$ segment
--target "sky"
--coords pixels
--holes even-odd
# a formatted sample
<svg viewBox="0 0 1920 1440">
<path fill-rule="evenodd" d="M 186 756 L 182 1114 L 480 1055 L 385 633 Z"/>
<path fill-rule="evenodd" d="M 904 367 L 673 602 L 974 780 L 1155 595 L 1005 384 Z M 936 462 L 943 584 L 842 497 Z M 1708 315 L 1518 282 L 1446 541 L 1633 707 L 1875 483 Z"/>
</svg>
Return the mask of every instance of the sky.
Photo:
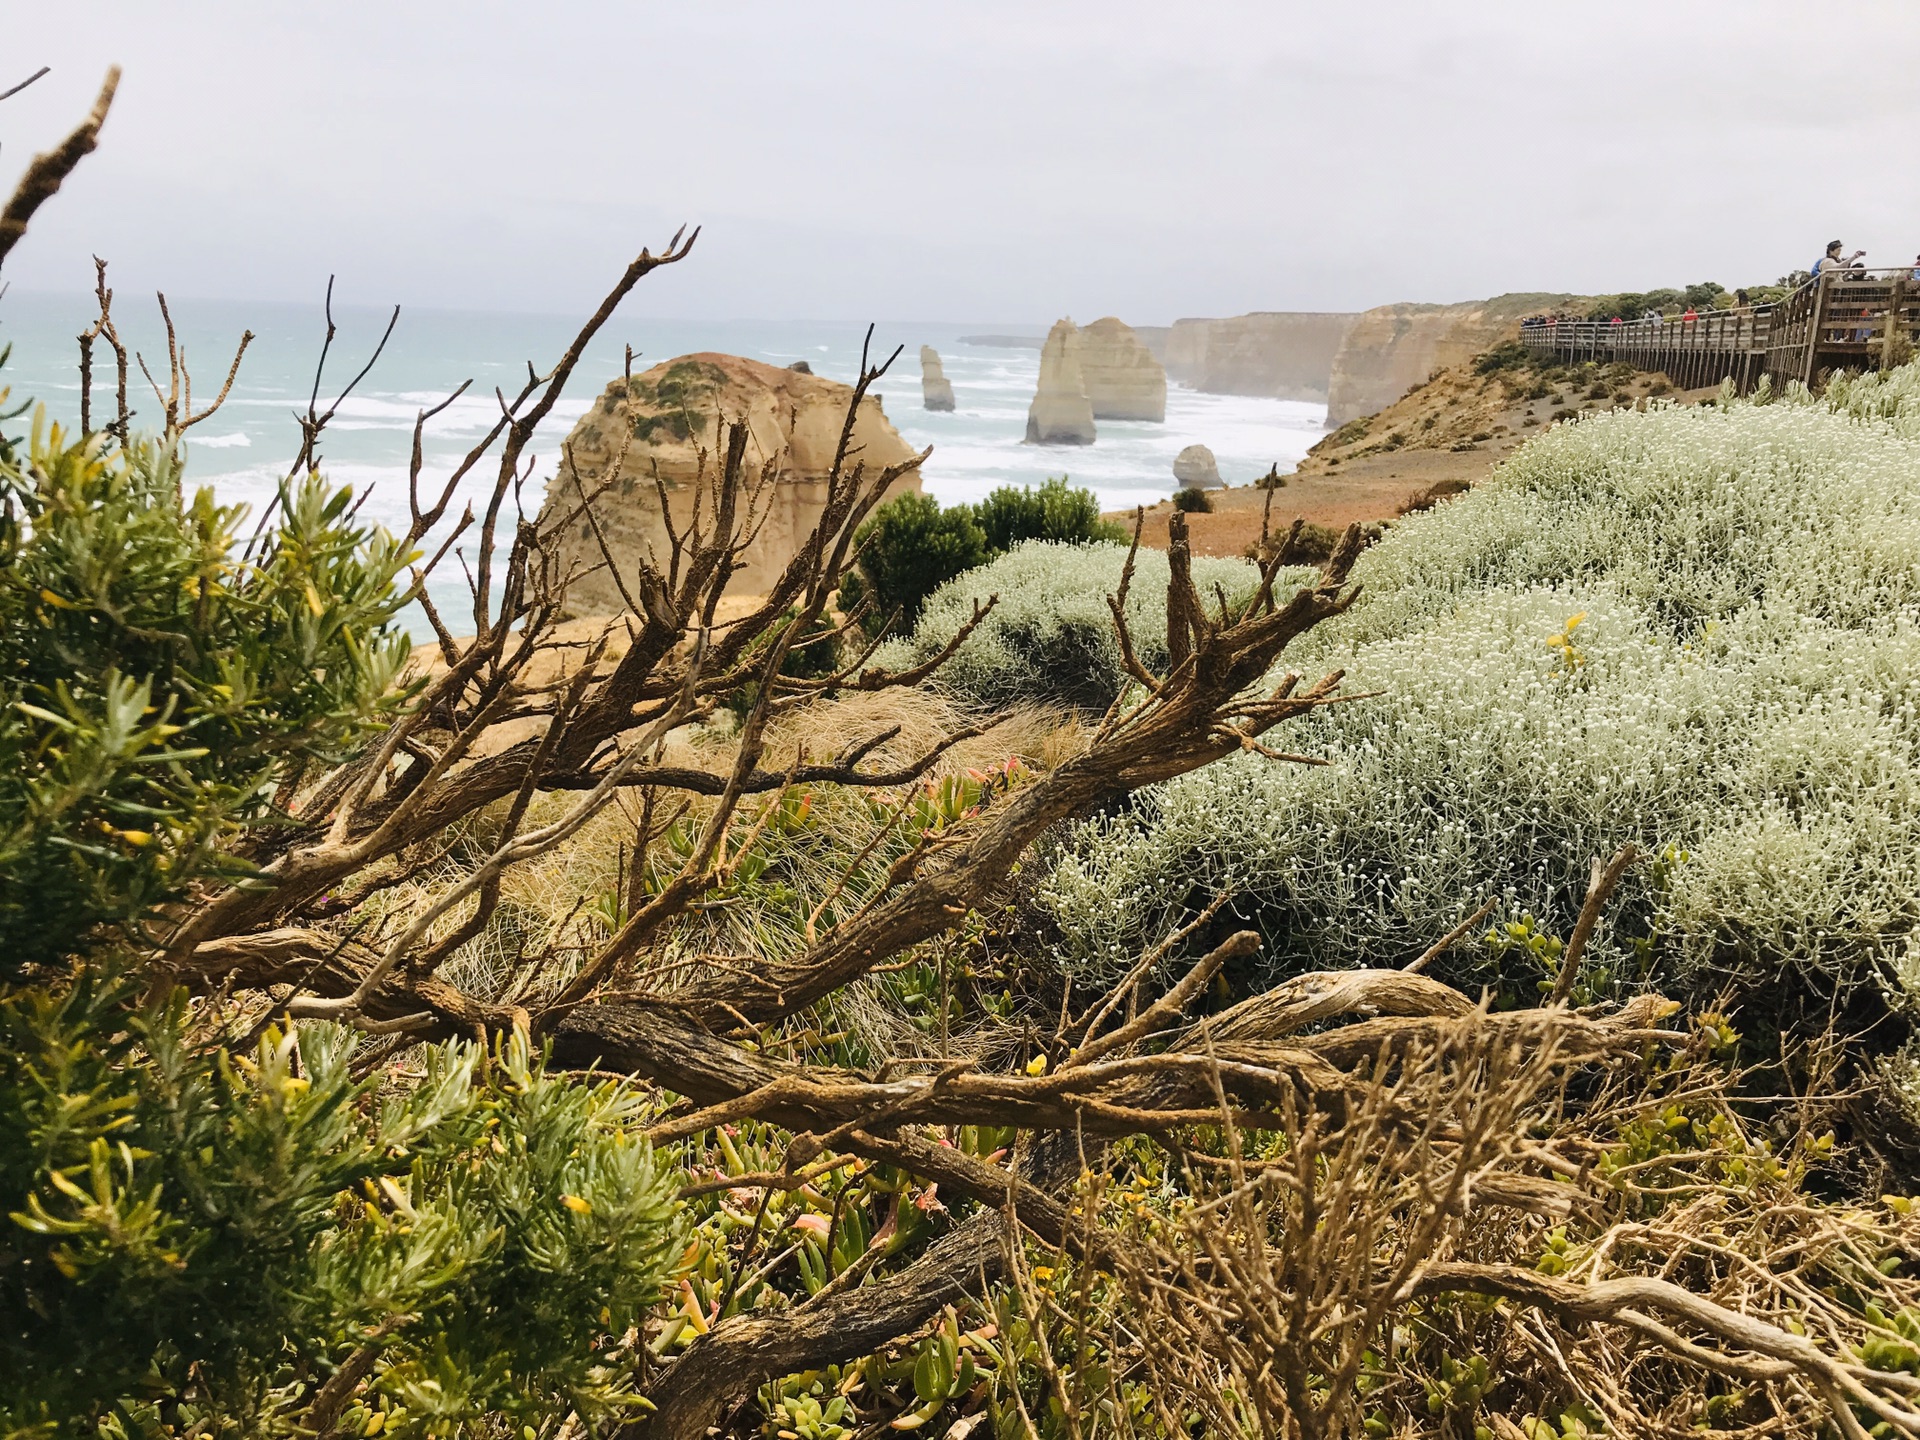
<svg viewBox="0 0 1920 1440">
<path fill-rule="evenodd" d="M 125 289 L 234 300 L 314 300 L 332 273 L 355 303 L 568 314 L 590 308 L 630 256 L 690 222 L 703 228 L 692 258 L 645 280 L 630 305 L 647 315 L 725 319 L 921 319 L 1032 323 L 1113 313 L 1140 325 L 1254 310 L 1347 310 L 1403 300 L 1452 301 L 1516 290 L 1610 291 L 1714 279 L 1732 287 L 1805 267 L 1836 236 L 1889 264 L 1920 251 L 1918 4 L 1913 0 L 1610 0 L 1606 3 L 1229 0 L 888 0 L 884 3 L 352 0 L 297 6 L 234 0 L 3 0 L 4 88 L 45 63 L 53 73 L 0 106 L 0 184 L 83 116 L 109 62 L 126 73 L 101 143 L 7 261 L 6 280 L 29 290 L 83 290 L 99 253 Z"/>
</svg>

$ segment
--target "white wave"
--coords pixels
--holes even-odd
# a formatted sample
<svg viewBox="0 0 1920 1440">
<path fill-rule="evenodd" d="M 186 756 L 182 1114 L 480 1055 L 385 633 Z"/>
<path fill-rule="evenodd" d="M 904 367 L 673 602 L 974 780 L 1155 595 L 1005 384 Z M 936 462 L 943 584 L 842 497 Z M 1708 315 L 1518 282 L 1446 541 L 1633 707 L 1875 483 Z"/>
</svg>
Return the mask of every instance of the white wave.
<svg viewBox="0 0 1920 1440">
<path fill-rule="evenodd" d="M 228 434 L 214 435 L 205 435 L 195 434 L 190 439 L 188 448 L 213 448 L 246 447 L 252 444 L 252 438 L 245 432 L 233 432 Z"/>
</svg>

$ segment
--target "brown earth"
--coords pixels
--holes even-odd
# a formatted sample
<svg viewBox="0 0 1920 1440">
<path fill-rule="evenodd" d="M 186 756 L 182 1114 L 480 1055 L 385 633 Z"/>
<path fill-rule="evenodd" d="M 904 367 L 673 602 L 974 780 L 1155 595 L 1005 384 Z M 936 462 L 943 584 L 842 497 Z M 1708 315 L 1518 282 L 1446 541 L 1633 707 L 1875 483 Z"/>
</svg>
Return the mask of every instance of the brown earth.
<svg viewBox="0 0 1920 1440">
<path fill-rule="evenodd" d="M 1320 441 L 1273 495 L 1270 524 L 1281 532 L 1296 518 L 1334 529 L 1392 520 L 1437 486 L 1446 494 L 1479 483 L 1526 440 L 1556 421 L 1630 404 L 1640 408 L 1655 394 L 1690 404 L 1717 394 L 1716 388 L 1673 392 L 1665 376 L 1619 367 L 1543 368 L 1524 365 L 1483 376 L 1467 365 L 1444 370 L 1379 413 L 1351 423 Z M 1268 493 L 1254 485 L 1207 492 L 1214 510 L 1188 514 L 1190 539 L 1196 553 L 1220 556 L 1244 555 L 1260 538 Z M 1174 507 L 1169 499 L 1146 511 L 1141 543 L 1163 548 Z M 1114 512 L 1108 518 L 1131 524 L 1133 512 Z"/>
</svg>

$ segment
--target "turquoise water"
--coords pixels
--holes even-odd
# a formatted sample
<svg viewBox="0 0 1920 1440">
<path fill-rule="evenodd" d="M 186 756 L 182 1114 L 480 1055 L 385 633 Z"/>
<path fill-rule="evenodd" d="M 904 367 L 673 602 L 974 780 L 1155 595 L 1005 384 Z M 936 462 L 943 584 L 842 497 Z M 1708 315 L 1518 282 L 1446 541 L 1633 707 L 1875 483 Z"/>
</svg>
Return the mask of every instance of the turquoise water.
<svg viewBox="0 0 1920 1440">
<path fill-rule="evenodd" d="M 888 416 L 911 443 L 935 448 L 923 471 L 925 489 L 946 503 L 979 498 L 1000 484 L 1031 484 L 1060 473 L 1096 491 L 1107 509 L 1153 502 L 1173 491 L 1172 457 L 1190 442 L 1210 446 L 1228 483 L 1246 483 L 1275 463 L 1288 470 L 1323 433 L 1324 406 L 1171 390 L 1166 423 L 1101 422 L 1095 446 L 1055 449 L 1021 444 L 1038 368 L 1038 350 L 965 346 L 961 335 L 1039 333 L 1041 324 L 883 322 L 874 327 L 874 358 L 906 348 L 877 388 Z M 426 427 L 423 477 L 445 476 L 499 414 L 495 387 L 511 395 L 525 379 L 529 360 L 544 372 L 564 350 L 578 323 L 565 317 L 421 310 L 403 312 L 377 367 L 341 406 L 322 443 L 322 468 L 331 478 L 365 492 L 364 515 L 396 529 L 407 522 L 405 480 L 414 416 L 469 378 L 472 388 Z M 198 404 L 215 395 L 242 330 L 256 334 L 224 409 L 188 434 L 189 476 L 227 498 L 258 505 L 270 499 L 299 443 L 295 414 L 305 410 L 325 329 L 321 307 L 184 301 L 170 302 L 193 371 Z M 524 503 L 535 510 L 561 440 L 634 346 L 636 371 L 680 354 L 712 349 L 784 365 L 804 358 L 818 374 L 851 382 L 857 371 L 865 326 L 848 322 L 672 321 L 616 314 L 588 352 L 532 447 L 537 458 Z M 71 422 L 78 415 L 77 336 L 94 315 L 91 297 L 13 292 L 0 299 L 0 341 L 14 348 L 0 382 L 45 403 L 52 418 Z M 322 410 L 370 357 L 388 318 L 386 312 L 335 304 L 338 333 L 319 392 Z M 163 376 L 165 339 L 153 297 L 119 292 L 114 309 L 123 339 Z M 918 346 L 938 348 L 957 397 L 956 412 L 932 415 L 920 407 Z M 161 409 L 136 368 L 130 393 L 135 427 L 156 421 Z M 435 600 L 462 614 L 466 591 L 455 565 L 434 584 Z M 491 485 L 492 472 L 483 467 L 466 484 L 471 494 Z M 111 378 L 93 392 L 111 405 Z"/>
</svg>

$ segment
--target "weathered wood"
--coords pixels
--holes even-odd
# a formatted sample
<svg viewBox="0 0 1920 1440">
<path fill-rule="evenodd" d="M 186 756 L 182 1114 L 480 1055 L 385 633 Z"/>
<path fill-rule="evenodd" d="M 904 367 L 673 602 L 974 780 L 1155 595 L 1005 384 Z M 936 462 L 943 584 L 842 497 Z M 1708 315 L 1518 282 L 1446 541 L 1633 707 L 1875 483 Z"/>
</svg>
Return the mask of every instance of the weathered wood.
<svg viewBox="0 0 1920 1440">
<path fill-rule="evenodd" d="M 1920 291 L 1906 266 L 1896 270 L 1856 272 L 1822 277 L 1762 311 L 1709 311 L 1694 320 L 1574 321 L 1523 327 L 1520 340 L 1531 349 L 1564 362 L 1625 361 L 1645 370 L 1664 371 L 1680 388 L 1696 388 L 1729 379 L 1745 394 L 1766 374 L 1777 384 L 1793 379 L 1811 386 L 1822 372 L 1889 364 L 1900 338 L 1920 344 Z"/>
</svg>

